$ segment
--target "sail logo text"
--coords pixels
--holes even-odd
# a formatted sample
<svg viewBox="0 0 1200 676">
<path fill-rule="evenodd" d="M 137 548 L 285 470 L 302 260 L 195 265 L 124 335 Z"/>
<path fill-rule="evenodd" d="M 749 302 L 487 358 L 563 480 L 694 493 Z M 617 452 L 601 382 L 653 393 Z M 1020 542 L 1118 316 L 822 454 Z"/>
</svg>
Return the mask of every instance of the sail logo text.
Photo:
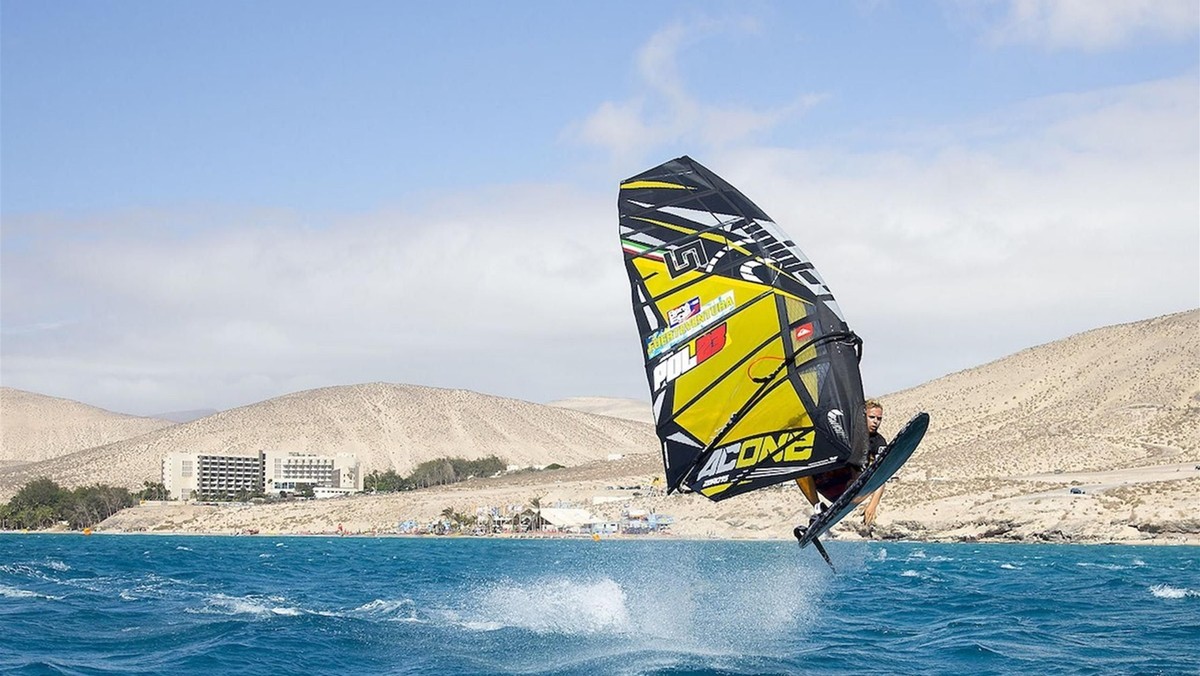
<svg viewBox="0 0 1200 676">
<path fill-rule="evenodd" d="M 804 432 L 797 431 L 776 433 L 748 439 L 717 449 L 697 475 L 697 480 L 704 488 L 728 481 L 730 472 L 768 462 L 776 465 L 802 462 L 811 458 L 815 439 L 815 431 L 809 430 Z"/>
<path fill-rule="evenodd" d="M 683 245 L 666 252 L 664 259 L 667 265 L 669 274 L 673 278 L 677 277 L 684 273 L 702 268 L 709 260 L 702 240 L 694 239 Z"/>
<path fill-rule="evenodd" d="M 685 319 L 679 324 L 659 331 L 650 336 L 646 342 L 647 357 L 652 358 L 673 347 L 733 311 L 736 305 L 733 292 L 728 291 L 717 298 L 703 305 L 698 313 Z"/>
<path fill-rule="evenodd" d="M 652 391 L 657 392 L 668 383 L 672 381 L 721 350 L 726 344 L 727 323 L 721 325 L 701 336 L 691 343 L 661 361 L 653 369 L 653 386 Z"/>
</svg>

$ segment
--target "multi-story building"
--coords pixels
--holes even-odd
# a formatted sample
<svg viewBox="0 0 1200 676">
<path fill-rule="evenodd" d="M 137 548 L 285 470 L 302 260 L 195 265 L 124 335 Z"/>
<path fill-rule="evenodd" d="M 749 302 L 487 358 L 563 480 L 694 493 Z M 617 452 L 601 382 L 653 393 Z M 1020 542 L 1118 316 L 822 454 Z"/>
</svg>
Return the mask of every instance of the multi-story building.
<svg viewBox="0 0 1200 676">
<path fill-rule="evenodd" d="M 257 456 L 223 455 L 171 452 L 162 461 L 162 481 L 172 500 L 188 500 L 197 497 L 230 498 L 257 493 L 285 494 L 295 492 L 301 484 L 326 489 L 318 493 L 322 497 L 362 491 L 363 479 L 356 456 L 352 454 L 340 454 L 329 456 L 281 451 L 262 451 Z"/>
<path fill-rule="evenodd" d="M 162 474 L 163 483 L 172 499 L 186 500 L 198 496 L 221 498 L 229 498 L 261 492 L 261 462 L 259 456 L 224 455 L 172 452 L 163 459 Z"/>
<path fill-rule="evenodd" d="M 321 491 L 321 495 L 362 491 L 363 479 L 356 456 L 352 454 L 339 454 L 329 456 L 283 451 L 265 451 L 260 454 L 263 470 L 263 492 L 277 494 L 295 492 L 302 483 L 312 487 L 343 489 L 335 492 Z"/>
</svg>

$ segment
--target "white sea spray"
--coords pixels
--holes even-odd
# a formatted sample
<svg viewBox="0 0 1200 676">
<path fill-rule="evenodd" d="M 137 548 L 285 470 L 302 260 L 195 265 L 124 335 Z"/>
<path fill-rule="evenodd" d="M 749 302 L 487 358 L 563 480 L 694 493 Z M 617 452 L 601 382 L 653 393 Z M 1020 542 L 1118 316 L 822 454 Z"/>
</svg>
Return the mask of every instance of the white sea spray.
<svg viewBox="0 0 1200 676">
<path fill-rule="evenodd" d="M 64 597 L 43 594 L 36 592 L 0 584 L 0 598 L 21 599 L 31 599 L 60 600 Z"/>
<path fill-rule="evenodd" d="M 305 613 L 304 609 L 280 604 L 284 599 L 277 597 L 264 597 L 248 596 L 238 597 L 221 594 L 205 597 L 205 605 L 201 608 L 192 612 L 215 614 L 248 615 L 264 617 L 269 616 L 296 616 Z"/>
<path fill-rule="evenodd" d="M 1187 588 L 1180 588 L 1165 584 L 1152 585 L 1149 589 L 1151 594 L 1156 597 L 1167 599 L 1179 599 L 1193 597 L 1200 597 L 1200 591 Z"/>
</svg>

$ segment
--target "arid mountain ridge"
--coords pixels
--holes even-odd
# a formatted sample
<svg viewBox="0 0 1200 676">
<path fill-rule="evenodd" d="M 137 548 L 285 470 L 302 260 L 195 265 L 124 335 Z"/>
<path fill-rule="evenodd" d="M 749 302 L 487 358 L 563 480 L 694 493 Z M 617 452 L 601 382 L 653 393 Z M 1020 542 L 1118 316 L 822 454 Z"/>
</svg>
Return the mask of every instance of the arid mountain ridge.
<svg viewBox="0 0 1200 676">
<path fill-rule="evenodd" d="M 495 454 L 513 465 L 578 464 L 603 459 L 610 454 L 643 453 L 656 447 L 653 428 L 648 424 L 460 390 L 382 383 L 372 383 L 308 390 L 225 411 L 192 422 L 161 427 L 140 435 L 33 463 L 0 469 L 0 496 L 37 476 L 49 476 L 68 486 L 99 482 L 134 487 L 146 480 L 158 481 L 161 459 L 169 452 L 197 452 L 249 456 L 270 449 L 324 454 L 355 453 L 366 471 L 393 469 L 404 474 L 423 461 L 444 457 L 480 458 Z M 35 412 L 13 411 L 19 419 L 35 418 Z M 23 401 L 36 403 L 35 395 L 21 392 Z"/>
<path fill-rule="evenodd" d="M 8 466 L 45 460 L 131 438 L 173 425 L 172 421 L 116 413 L 70 400 L 42 395 L 7 387 L 0 387 L 0 468 Z"/>
<path fill-rule="evenodd" d="M 935 424 L 920 451 L 904 468 L 905 476 L 956 479 L 1050 473 L 1056 470 L 1110 470 L 1171 460 L 1200 461 L 1200 309 L 1142 321 L 1097 329 L 1023 351 L 985 365 L 946 376 L 930 383 L 883 397 L 891 424 L 898 424 L 920 409 L 930 413 Z"/>
<path fill-rule="evenodd" d="M 1200 530 L 1194 507 L 1200 499 L 1200 379 L 1200 309 L 1086 332 L 882 397 L 887 410 L 883 432 L 890 436 L 915 410 L 928 410 L 934 422 L 921 448 L 888 489 L 876 537 L 1129 540 L 1164 537 L 1194 537 Z M 549 499 L 587 504 L 611 484 L 644 482 L 661 470 L 651 425 L 468 392 L 379 383 L 302 392 L 1 473 L 0 483 L 8 492 L 31 476 L 44 473 L 68 484 L 94 482 L 97 468 L 120 465 L 108 482 L 135 486 L 157 475 L 158 460 L 167 449 L 252 453 L 265 444 L 319 452 L 353 450 L 369 468 L 392 466 L 402 471 L 429 457 L 500 455 L 517 464 L 562 463 L 573 467 L 539 476 L 506 477 L 401 496 L 376 496 L 305 508 L 312 518 L 305 522 L 292 507 L 284 530 L 316 530 L 335 517 L 365 530 L 386 529 L 393 519 L 436 515 L 450 501 L 522 500 L 538 492 Z M 691 494 L 623 502 L 674 513 L 679 534 L 726 537 L 779 537 L 806 507 L 796 491 L 781 487 L 714 504 Z M 239 525 L 220 515 L 192 521 L 171 521 L 171 528 L 219 531 Z M 242 515 L 257 528 L 272 528 L 271 509 Z M 584 398 L 560 403 L 604 412 L 605 399 Z M 637 413 L 637 402 L 615 400 L 612 410 Z M 849 519 L 840 533 L 852 537 L 855 528 Z M 1069 494 L 1070 486 L 1086 486 L 1086 495 Z M 610 453 L 627 456 L 619 462 L 605 462 Z"/>
</svg>

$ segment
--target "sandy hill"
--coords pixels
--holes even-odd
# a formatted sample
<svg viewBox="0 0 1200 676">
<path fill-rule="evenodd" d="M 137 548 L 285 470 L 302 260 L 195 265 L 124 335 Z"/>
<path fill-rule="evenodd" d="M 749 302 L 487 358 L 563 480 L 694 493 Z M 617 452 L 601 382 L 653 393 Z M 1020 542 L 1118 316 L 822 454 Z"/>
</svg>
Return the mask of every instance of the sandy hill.
<svg viewBox="0 0 1200 676">
<path fill-rule="evenodd" d="M 573 397 L 550 402 L 546 405 L 595 414 L 654 424 L 652 408 L 648 401 L 632 399 L 601 397 Z"/>
<path fill-rule="evenodd" d="M 42 461 L 98 446 L 132 438 L 173 425 L 170 421 L 153 418 L 137 417 L 116 413 L 70 400 L 47 396 L 8 387 L 0 387 L 0 466 Z"/>
<path fill-rule="evenodd" d="M 936 478 L 1006 477 L 1062 471 L 1102 470 L 1200 460 L 1200 309 L 1142 321 L 1097 329 L 1037 347 L 882 398 L 886 408 L 884 433 L 890 436 L 915 410 L 927 410 L 932 416 L 932 427 L 920 450 L 905 467 L 905 476 Z"/>
<path fill-rule="evenodd" d="M 658 448 L 652 427 L 645 424 L 471 392 L 406 385 L 375 383 L 303 391 L 224 412 L 136 438 L 9 470 L 0 471 L 0 494 L 9 494 L 34 476 L 47 475 L 68 486 L 97 482 L 140 488 L 142 480 L 159 480 L 161 459 L 170 451 L 255 455 L 260 449 L 280 449 L 326 454 L 341 452 L 356 453 L 366 472 L 391 468 L 405 474 L 424 460 L 452 456 L 474 459 L 494 454 L 515 465 L 563 464 L 574 465 L 605 458 L 610 454 L 645 453 Z"/>
</svg>

